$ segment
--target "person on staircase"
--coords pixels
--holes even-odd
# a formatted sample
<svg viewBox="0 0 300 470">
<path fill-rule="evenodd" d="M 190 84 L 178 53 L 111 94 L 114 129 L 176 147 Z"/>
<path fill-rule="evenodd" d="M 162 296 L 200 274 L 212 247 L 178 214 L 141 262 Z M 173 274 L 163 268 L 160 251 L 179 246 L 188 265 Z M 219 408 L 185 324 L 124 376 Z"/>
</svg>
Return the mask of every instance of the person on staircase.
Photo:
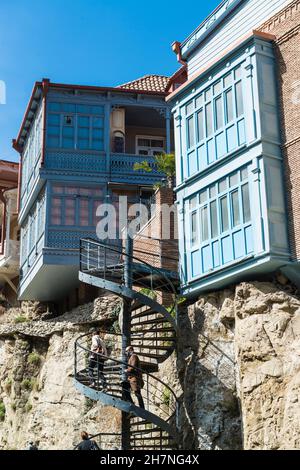
<svg viewBox="0 0 300 470">
<path fill-rule="evenodd" d="M 101 450 L 96 442 L 97 441 L 91 440 L 91 439 L 86 431 L 82 431 L 81 434 L 82 441 L 81 442 L 76 448 L 76 450 Z"/>
<path fill-rule="evenodd" d="M 140 369 L 140 360 L 138 356 L 135 352 L 133 346 L 128 346 L 126 349 L 128 359 L 127 363 L 128 367 L 125 371 L 127 374 L 128 381 L 130 385 L 130 389 L 132 393 L 134 393 L 138 400 L 139 406 L 140 408 L 145 409 L 144 402 L 141 393 L 141 389 L 143 388 L 144 384 L 142 373 Z M 128 393 L 128 400 L 134 404 L 130 393 Z"/>
<path fill-rule="evenodd" d="M 107 350 L 106 346 L 104 342 L 100 336 L 100 332 L 98 329 L 94 329 L 92 338 L 91 351 L 88 370 L 89 369 L 90 386 L 95 388 L 96 384 L 94 374 L 95 367 L 96 369 L 97 373 L 96 377 L 97 381 L 101 380 L 102 388 L 106 388 L 107 385 L 104 373 L 104 360 L 105 360 L 103 356 L 107 356 Z"/>
</svg>

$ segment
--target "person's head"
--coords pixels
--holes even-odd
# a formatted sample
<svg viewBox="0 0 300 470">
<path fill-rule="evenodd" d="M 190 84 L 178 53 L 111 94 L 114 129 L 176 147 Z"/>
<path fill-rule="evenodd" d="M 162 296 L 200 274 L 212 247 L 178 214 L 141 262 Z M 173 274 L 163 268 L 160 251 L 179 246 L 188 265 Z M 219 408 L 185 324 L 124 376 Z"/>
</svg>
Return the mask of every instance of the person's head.
<svg viewBox="0 0 300 470">
<path fill-rule="evenodd" d="M 92 331 L 93 336 L 96 335 L 100 335 L 100 330 L 97 328 L 93 328 Z"/>
<path fill-rule="evenodd" d="M 129 355 L 129 356 L 133 354 L 134 352 L 134 350 L 133 345 L 132 347 L 131 345 L 127 347 L 126 350 L 127 355 Z"/>
<path fill-rule="evenodd" d="M 82 431 L 81 434 L 82 441 L 83 440 L 88 440 L 89 438 L 89 436 L 87 432 L 86 431 Z"/>
</svg>

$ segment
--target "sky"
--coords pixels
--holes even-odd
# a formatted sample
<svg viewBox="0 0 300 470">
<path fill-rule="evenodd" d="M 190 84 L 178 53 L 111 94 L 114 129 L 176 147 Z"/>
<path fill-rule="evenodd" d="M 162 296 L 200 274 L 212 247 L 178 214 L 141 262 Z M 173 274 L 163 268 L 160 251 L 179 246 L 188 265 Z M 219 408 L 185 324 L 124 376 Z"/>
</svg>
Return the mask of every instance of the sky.
<svg viewBox="0 0 300 470">
<path fill-rule="evenodd" d="M 179 67 L 170 45 L 176 40 L 183 41 L 220 2 L 220 0 L 207 0 L 203 2 L 199 0 L 152 0 L 148 1 L 132 0 L 0 0 L 0 88 L 4 81 L 6 89 L 6 104 L 0 104 L 0 159 L 18 161 L 18 155 L 11 147 L 11 140 L 16 137 L 35 81 L 48 77 L 52 82 L 104 86 L 115 86 L 148 74 L 172 75 Z"/>
</svg>

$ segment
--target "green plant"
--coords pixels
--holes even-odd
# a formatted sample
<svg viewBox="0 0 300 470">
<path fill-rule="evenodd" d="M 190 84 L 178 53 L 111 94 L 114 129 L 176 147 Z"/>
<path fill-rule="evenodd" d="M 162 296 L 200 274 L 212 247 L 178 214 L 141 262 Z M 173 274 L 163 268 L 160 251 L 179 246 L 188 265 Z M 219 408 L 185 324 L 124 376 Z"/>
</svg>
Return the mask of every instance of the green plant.
<svg viewBox="0 0 300 470">
<path fill-rule="evenodd" d="M 33 352 L 29 354 L 28 359 L 28 363 L 31 364 L 35 365 L 39 365 L 41 361 L 41 357 L 37 352 Z"/>
<path fill-rule="evenodd" d="M 139 292 L 144 295 L 152 299 L 152 300 L 156 300 L 157 298 L 157 293 L 154 291 L 148 288 L 142 288 Z"/>
<path fill-rule="evenodd" d="M 28 413 L 32 410 L 32 404 L 28 402 L 27 402 L 25 406 L 25 412 Z"/>
<path fill-rule="evenodd" d="M 5 417 L 6 410 L 3 401 L 0 401 L 0 421 L 4 421 Z"/>
<path fill-rule="evenodd" d="M 113 323 L 112 328 L 112 332 L 115 333 L 121 333 L 120 324 L 119 326 L 119 321 L 117 320 Z"/>
<path fill-rule="evenodd" d="M 165 175 L 167 179 L 169 188 L 173 186 L 173 180 L 176 173 L 175 155 L 172 153 L 169 154 L 161 154 L 155 156 L 155 168 L 151 167 L 148 161 L 146 160 L 134 164 L 134 170 L 137 171 L 153 172 L 155 170 Z"/>
<path fill-rule="evenodd" d="M 17 324 L 24 323 L 28 321 L 29 320 L 25 317 L 21 315 L 18 316 L 14 318 L 14 323 Z"/>
<path fill-rule="evenodd" d="M 93 407 L 95 403 L 94 401 L 89 398 L 86 397 L 85 399 L 84 414 L 88 413 Z"/>
<path fill-rule="evenodd" d="M 10 378 L 8 379 L 7 379 L 4 385 L 4 388 L 8 394 L 9 393 L 11 392 L 12 384 L 12 379 Z"/>
<path fill-rule="evenodd" d="M 25 390 L 31 391 L 32 390 L 36 387 L 37 383 L 36 379 L 34 378 L 29 379 L 28 377 L 21 382 L 21 388 Z"/>
<path fill-rule="evenodd" d="M 15 411 L 16 411 L 17 407 L 17 406 L 15 402 L 12 402 L 11 405 L 12 410 Z"/>
<path fill-rule="evenodd" d="M 163 404 L 169 407 L 170 405 L 171 398 L 171 394 L 170 390 L 166 387 L 165 387 L 162 394 L 162 400 Z"/>
</svg>

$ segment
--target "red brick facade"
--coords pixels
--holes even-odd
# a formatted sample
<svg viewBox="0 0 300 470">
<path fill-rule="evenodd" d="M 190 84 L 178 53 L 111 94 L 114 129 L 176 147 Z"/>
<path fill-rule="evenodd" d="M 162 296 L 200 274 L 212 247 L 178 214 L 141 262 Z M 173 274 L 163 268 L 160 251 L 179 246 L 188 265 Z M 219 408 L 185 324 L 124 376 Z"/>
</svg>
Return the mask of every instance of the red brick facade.
<svg viewBox="0 0 300 470">
<path fill-rule="evenodd" d="M 291 250 L 293 259 L 300 259 L 300 0 L 294 0 L 285 8 L 262 25 L 261 30 L 276 35 L 275 45 L 278 67 L 278 89 L 280 104 L 280 113 L 282 146 L 284 162 L 284 166 L 289 236 Z"/>
</svg>

